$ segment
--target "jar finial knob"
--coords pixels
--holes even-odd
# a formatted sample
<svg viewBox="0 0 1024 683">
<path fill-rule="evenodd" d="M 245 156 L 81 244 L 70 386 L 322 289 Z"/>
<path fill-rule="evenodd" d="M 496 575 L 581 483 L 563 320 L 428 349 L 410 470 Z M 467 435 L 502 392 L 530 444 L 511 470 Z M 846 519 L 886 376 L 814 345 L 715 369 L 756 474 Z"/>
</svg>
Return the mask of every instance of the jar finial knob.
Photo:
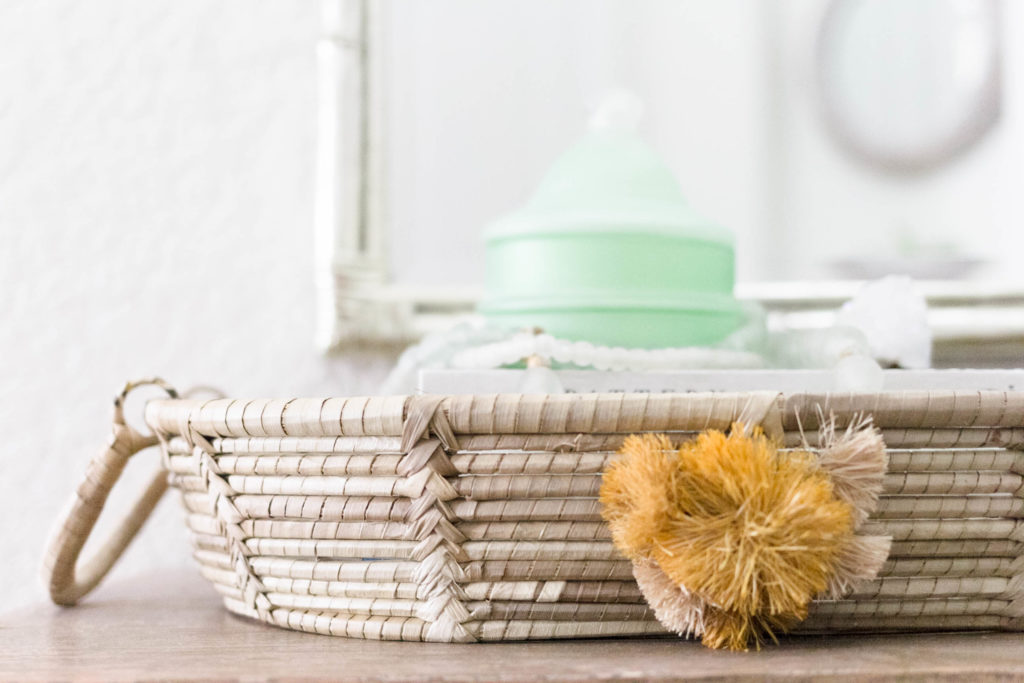
<svg viewBox="0 0 1024 683">
<path fill-rule="evenodd" d="M 589 121 L 589 129 L 594 132 L 636 133 L 644 114 L 644 106 L 642 101 L 634 92 L 624 89 L 617 89 L 608 93 L 594 111 Z"/>
</svg>

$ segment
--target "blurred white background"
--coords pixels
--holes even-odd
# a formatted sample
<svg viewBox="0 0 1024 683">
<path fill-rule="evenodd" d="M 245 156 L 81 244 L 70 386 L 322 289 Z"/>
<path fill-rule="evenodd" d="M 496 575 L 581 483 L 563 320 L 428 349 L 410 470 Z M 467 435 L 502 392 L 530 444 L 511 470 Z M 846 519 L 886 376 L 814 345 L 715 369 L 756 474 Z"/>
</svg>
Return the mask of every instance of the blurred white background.
<svg viewBox="0 0 1024 683">
<path fill-rule="evenodd" d="M 389 201 L 394 275 L 401 282 L 482 282 L 480 225 L 522 204 L 552 161 L 582 134 L 590 110 L 611 88 L 624 87 L 640 95 L 648 110 L 641 130 L 674 170 L 690 203 L 706 215 L 737 233 L 737 276 L 742 281 L 840 277 L 833 263 L 841 259 L 938 254 L 987 260 L 976 277 L 1024 282 L 1008 253 L 1024 249 L 1024 205 L 1017 199 L 1019 179 L 1024 172 L 1024 6 L 998 2 L 1001 96 L 999 119 L 978 142 L 946 163 L 917 172 L 884 171 L 853 156 L 834 138 L 822 116 L 816 69 L 819 30 L 829 2 L 820 0 L 694 2 L 685 0 L 563 0 L 559 2 L 477 3 L 460 0 L 390 4 L 386 19 L 391 78 L 385 98 L 389 118 Z M 898 50 L 883 50 L 885 43 L 906 44 L 909 54 L 927 41 L 899 32 L 899 22 L 894 36 L 879 24 L 877 50 L 861 55 L 864 77 L 883 76 L 903 65 L 878 62 Z M 930 1 L 902 0 L 896 4 L 914 9 Z"/>
<path fill-rule="evenodd" d="M 319 5 L 311 0 L 8 0 L 0 5 L 0 368 L 4 394 L 0 407 L 0 602 L 9 605 L 42 598 L 36 574 L 47 532 L 89 459 L 106 438 L 111 398 L 125 379 L 158 373 L 179 386 L 213 384 L 234 395 L 371 394 L 389 367 L 386 356 L 323 358 L 314 349 L 313 198 Z M 576 138 L 597 98 L 610 86 L 631 86 L 648 102 L 647 136 L 666 157 L 695 207 L 738 233 L 740 278 L 820 277 L 837 257 L 898 249 L 901 240 L 940 244 L 990 261 L 982 276 L 1022 281 L 1012 256 L 1024 252 L 1024 214 L 1018 188 L 1024 161 L 1024 5 L 1003 3 L 1002 113 L 994 128 L 977 144 L 946 165 L 926 173 L 886 174 L 851 158 L 830 138 L 817 112 L 812 65 L 814 38 L 824 2 L 807 0 L 490 2 L 401 0 L 392 5 L 389 196 L 395 264 L 409 281 L 480 282 L 478 230 L 484 222 L 522 202 L 550 161 Z M 189 562 L 181 511 L 168 499 L 114 572 L 122 574 Z M 142 481 L 145 467 L 133 467 L 115 499 Z"/>
</svg>

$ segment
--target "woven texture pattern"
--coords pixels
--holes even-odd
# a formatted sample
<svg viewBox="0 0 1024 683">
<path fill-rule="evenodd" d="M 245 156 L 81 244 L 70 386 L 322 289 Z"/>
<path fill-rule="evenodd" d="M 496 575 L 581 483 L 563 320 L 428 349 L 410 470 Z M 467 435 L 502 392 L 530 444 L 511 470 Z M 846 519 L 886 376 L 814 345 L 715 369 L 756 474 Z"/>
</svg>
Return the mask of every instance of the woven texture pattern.
<svg viewBox="0 0 1024 683">
<path fill-rule="evenodd" d="M 1024 393 L 905 393 L 863 395 L 661 394 L 438 396 L 272 400 L 151 401 L 145 419 L 160 439 L 171 485 L 180 490 L 202 574 L 214 584 L 230 610 L 287 628 L 362 638 L 456 642 L 631 635 L 663 632 L 633 581 L 630 563 L 614 550 L 597 499 L 603 469 L 628 433 L 663 432 L 680 442 L 707 428 L 727 429 L 735 420 L 758 425 L 786 445 L 815 444 L 820 420 L 831 414 L 840 427 L 867 414 L 880 429 L 889 451 L 889 469 L 879 507 L 864 532 L 893 537 L 892 551 L 880 575 L 841 600 L 816 602 L 801 629 L 811 631 L 978 629 L 1020 629 L 1024 501 Z"/>
</svg>

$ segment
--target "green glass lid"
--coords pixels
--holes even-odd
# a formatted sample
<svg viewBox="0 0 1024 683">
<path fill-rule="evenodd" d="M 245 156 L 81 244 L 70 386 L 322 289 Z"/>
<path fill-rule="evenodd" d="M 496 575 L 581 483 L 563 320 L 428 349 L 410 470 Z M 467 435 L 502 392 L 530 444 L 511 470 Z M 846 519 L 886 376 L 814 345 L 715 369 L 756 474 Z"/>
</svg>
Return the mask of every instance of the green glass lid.
<svg viewBox="0 0 1024 683">
<path fill-rule="evenodd" d="M 672 171 L 639 135 L 637 130 L 643 109 L 637 98 L 629 93 L 616 93 L 608 98 L 592 117 L 589 130 L 582 139 L 555 162 L 525 206 L 491 224 L 483 234 L 488 241 L 539 234 L 544 235 L 593 231 L 666 234 L 733 245 L 734 240 L 731 232 L 699 215 L 687 202 Z"/>
</svg>

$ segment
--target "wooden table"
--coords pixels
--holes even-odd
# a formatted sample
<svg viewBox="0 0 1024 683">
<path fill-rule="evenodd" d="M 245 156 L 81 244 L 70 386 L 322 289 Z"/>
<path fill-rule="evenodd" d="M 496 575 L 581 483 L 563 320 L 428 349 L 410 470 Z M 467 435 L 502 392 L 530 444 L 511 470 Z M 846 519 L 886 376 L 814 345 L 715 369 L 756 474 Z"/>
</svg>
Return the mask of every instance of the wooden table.
<svg viewBox="0 0 1024 683">
<path fill-rule="evenodd" d="M 967 634 L 792 638 L 762 652 L 736 653 L 707 650 L 698 644 L 674 639 L 625 639 L 471 645 L 359 641 L 290 632 L 236 617 L 222 609 L 213 590 L 190 572 L 146 576 L 102 587 L 77 608 L 63 609 L 47 604 L 0 615 L 0 680 L 214 680 L 237 681 L 296 680 L 308 681 L 345 680 L 375 681 L 420 680 L 495 681 L 668 680 L 818 679 L 871 681 L 893 678 L 928 680 L 1024 680 L 1024 634 Z"/>
</svg>

